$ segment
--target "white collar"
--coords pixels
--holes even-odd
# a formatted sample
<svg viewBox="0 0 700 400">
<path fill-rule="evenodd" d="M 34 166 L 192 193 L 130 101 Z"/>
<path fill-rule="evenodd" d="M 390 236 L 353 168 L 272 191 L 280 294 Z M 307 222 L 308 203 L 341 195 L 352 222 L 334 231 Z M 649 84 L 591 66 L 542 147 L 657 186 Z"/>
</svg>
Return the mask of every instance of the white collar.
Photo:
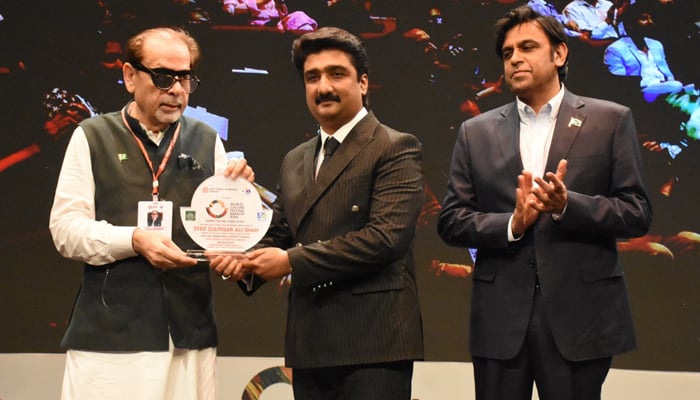
<svg viewBox="0 0 700 400">
<path fill-rule="evenodd" d="M 544 110 L 547 105 L 549 105 L 550 111 L 550 118 L 555 119 L 558 114 L 563 98 L 565 90 L 564 85 L 561 85 L 560 91 L 553 97 L 543 106 L 542 110 Z M 521 122 L 527 122 L 529 119 L 528 115 L 533 115 L 535 114 L 532 108 L 516 96 L 517 107 L 519 115 Z"/>
<path fill-rule="evenodd" d="M 368 114 L 367 108 L 362 107 L 356 115 L 348 122 L 342 126 L 332 135 L 338 142 L 342 143 L 345 138 L 358 122 Z M 331 135 L 327 134 L 323 129 L 319 128 L 319 130 L 321 137 L 322 143 Z"/>
</svg>

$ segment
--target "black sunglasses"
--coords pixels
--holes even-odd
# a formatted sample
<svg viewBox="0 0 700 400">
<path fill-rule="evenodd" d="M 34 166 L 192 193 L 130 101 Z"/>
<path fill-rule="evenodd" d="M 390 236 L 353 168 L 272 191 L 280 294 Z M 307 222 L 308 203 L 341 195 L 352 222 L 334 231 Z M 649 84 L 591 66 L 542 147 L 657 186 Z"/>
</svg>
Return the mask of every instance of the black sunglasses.
<svg viewBox="0 0 700 400">
<path fill-rule="evenodd" d="M 160 68 L 153 70 L 145 66 L 138 62 L 129 62 L 137 70 L 150 74 L 153 84 L 159 89 L 166 91 L 173 87 L 176 82 L 180 82 L 180 85 L 190 94 L 195 92 L 198 87 L 200 82 L 199 78 L 194 75 L 192 75 L 190 71 L 176 71 Z"/>
</svg>

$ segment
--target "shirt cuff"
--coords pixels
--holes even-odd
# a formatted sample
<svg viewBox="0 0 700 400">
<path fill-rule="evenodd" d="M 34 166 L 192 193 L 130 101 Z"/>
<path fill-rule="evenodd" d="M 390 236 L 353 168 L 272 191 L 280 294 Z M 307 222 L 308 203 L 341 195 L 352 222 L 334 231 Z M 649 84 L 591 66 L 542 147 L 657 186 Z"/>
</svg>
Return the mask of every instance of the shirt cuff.
<svg viewBox="0 0 700 400">
<path fill-rule="evenodd" d="M 137 227 L 115 226 L 113 229 L 112 246 L 111 253 L 115 260 L 119 260 L 135 256 L 137 255 L 133 248 L 133 234 L 136 228 Z"/>
<path fill-rule="evenodd" d="M 513 233 L 511 227 L 512 225 L 513 213 L 508 220 L 507 230 L 508 242 L 513 242 L 518 241 L 525 235 L 523 234 L 522 234 L 516 237 Z"/>
<path fill-rule="evenodd" d="M 556 221 L 560 221 L 560 220 L 564 215 L 568 206 L 568 203 L 567 203 L 561 213 L 552 213 L 551 215 L 553 220 Z"/>
</svg>

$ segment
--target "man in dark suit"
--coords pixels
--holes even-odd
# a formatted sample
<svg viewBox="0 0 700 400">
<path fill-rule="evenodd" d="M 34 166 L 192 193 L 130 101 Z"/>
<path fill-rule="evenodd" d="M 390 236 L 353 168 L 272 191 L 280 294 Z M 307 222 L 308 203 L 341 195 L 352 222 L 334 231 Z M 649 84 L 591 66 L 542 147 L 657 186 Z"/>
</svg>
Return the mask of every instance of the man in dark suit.
<svg viewBox="0 0 700 400">
<path fill-rule="evenodd" d="M 496 51 L 503 62 L 506 82 L 518 100 L 466 121 L 461 125 L 453 154 L 446 197 L 438 224 L 439 235 L 450 245 L 478 249 L 473 279 L 470 344 L 474 368 L 477 399 L 531 399 L 534 380 L 541 400 L 598 399 L 613 355 L 632 350 L 636 345 L 625 280 L 616 249 L 616 239 L 644 235 L 650 225 L 652 213 L 644 183 L 634 121 L 629 108 L 606 101 L 577 96 L 564 88 L 568 56 L 566 36 L 561 23 L 520 6 L 498 21 Z"/>
<path fill-rule="evenodd" d="M 372 112 L 367 112 L 368 62 L 366 51 L 357 37 L 338 28 L 323 28 L 294 40 L 293 61 L 304 81 L 307 105 L 320 126 L 320 135 L 289 151 L 283 161 L 272 225 L 263 243 L 270 246 L 250 252 L 244 266 L 266 281 L 291 274 L 285 349 L 286 364 L 293 369 L 294 398 L 308 400 L 357 399 L 410 400 L 413 360 L 423 358 L 423 338 L 412 247 L 417 219 L 424 199 L 421 165 L 421 143 L 412 135 L 398 132 L 380 123 Z M 328 150 L 333 139 L 340 143 L 334 153 Z M 218 272 L 228 275 L 235 271 L 223 270 Z"/>
</svg>

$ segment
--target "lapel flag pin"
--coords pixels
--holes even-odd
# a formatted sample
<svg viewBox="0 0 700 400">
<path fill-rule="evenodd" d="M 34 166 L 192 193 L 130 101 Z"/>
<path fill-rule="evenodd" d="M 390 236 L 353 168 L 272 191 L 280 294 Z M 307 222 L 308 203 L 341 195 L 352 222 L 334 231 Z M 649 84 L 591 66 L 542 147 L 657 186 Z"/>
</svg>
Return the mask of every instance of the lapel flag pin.
<svg viewBox="0 0 700 400">
<path fill-rule="evenodd" d="M 582 123 L 582 122 L 580 119 L 573 117 L 572 116 L 568 124 L 568 127 L 574 126 L 576 127 L 580 127 Z"/>
<path fill-rule="evenodd" d="M 124 153 L 118 153 L 117 156 L 119 161 L 121 162 L 127 160 L 127 155 Z"/>
</svg>

